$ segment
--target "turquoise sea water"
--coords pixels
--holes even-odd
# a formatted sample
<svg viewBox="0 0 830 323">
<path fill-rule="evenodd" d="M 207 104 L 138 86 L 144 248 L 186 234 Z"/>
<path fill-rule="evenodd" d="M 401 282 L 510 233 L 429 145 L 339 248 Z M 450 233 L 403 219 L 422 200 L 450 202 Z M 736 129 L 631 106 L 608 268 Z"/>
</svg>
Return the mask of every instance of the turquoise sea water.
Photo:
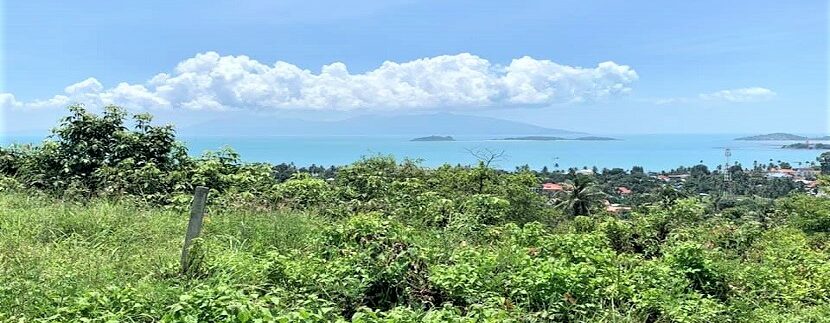
<svg viewBox="0 0 830 323">
<path fill-rule="evenodd" d="M 612 168 L 617 167 L 628 169 L 636 165 L 652 171 L 667 170 L 682 165 L 689 166 L 701 162 L 713 167 L 725 163 L 724 148 L 731 148 L 731 162 L 740 162 L 747 168 L 755 162 L 786 161 L 796 166 L 815 160 L 822 151 L 780 149 L 782 145 L 793 142 L 771 141 L 734 141 L 738 135 L 618 135 L 619 141 L 507 141 L 458 137 L 452 142 L 410 142 L 411 137 L 360 137 L 356 136 L 324 137 L 293 137 L 289 136 L 269 137 L 185 137 L 179 139 L 185 142 L 192 154 L 198 154 L 206 150 L 215 150 L 227 145 L 239 152 L 245 161 L 257 161 L 277 163 L 292 162 L 297 165 L 341 165 L 350 163 L 364 156 L 379 154 L 391 154 L 399 158 L 420 158 L 425 166 L 435 166 L 446 163 L 472 164 L 477 161 L 467 150 L 486 149 L 505 152 L 505 157 L 494 164 L 498 167 L 507 169 L 526 164 L 537 170 L 545 165 L 552 169 L 557 162 L 561 168 L 591 166 Z M 0 139 L 1 144 L 39 142 L 43 137 L 21 136 L 5 136 Z"/>
</svg>

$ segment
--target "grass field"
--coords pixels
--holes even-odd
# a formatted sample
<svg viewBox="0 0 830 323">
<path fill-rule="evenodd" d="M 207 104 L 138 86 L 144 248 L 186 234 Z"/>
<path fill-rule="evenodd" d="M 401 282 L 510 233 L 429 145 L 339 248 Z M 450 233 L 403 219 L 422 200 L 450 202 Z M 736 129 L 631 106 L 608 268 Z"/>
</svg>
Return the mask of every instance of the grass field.
<svg viewBox="0 0 830 323">
<path fill-rule="evenodd" d="M 720 218 L 693 220 L 675 228 L 654 257 L 647 251 L 615 250 L 624 227 L 643 233 L 653 229 L 655 215 L 629 221 L 580 218 L 550 228 L 540 224 L 493 226 L 470 232 L 430 228 L 376 214 L 358 214 L 340 218 L 324 217 L 314 212 L 230 210 L 209 207 L 202 236 L 194 252 L 201 260 L 191 273 L 179 274 L 179 258 L 188 216 L 186 209 L 150 207 L 128 201 L 93 200 L 87 203 L 58 200 L 33 193 L 0 193 L 0 321 L 250 322 L 271 321 L 441 322 L 518 321 L 680 322 L 732 321 L 827 322 L 830 275 L 826 234 L 808 234 L 786 225 L 762 231 L 755 222 L 725 222 Z M 805 200 L 797 203 L 828 213 L 826 201 Z M 674 216 L 692 220 L 696 211 L 677 207 Z"/>
<path fill-rule="evenodd" d="M 311 214 L 293 212 L 264 214 L 236 210 L 231 215 L 211 209 L 204 226 L 202 248 L 210 248 L 210 254 L 223 264 L 222 272 L 201 281 L 178 276 L 181 249 L 188 217 L 184 210 L 140 207 L 128 202 L 112 202 L 100 200 L 85 204 L 57 201 L 46 197 L 23 194 L 0 194 L 0 278 L 0 317 L 39 317 L 64 311 L 84 310 L 78 302 L 85 293 L 110 289 L 121 290 L 128 286 L 150 303 L 145 305 L 147 309 L 161 310 L 178 300 L 180 294 L 201 284 L 249 284 L 247 276 L 257 265 L 247 266 L 268 251 L 283 250 L 300 250 L 307 247 L 310 235 L 318 233 L 317 227 L 326 221 Z M 87 310 L 94 310 L 95 304 L 89 304 Z"/>
</svg>

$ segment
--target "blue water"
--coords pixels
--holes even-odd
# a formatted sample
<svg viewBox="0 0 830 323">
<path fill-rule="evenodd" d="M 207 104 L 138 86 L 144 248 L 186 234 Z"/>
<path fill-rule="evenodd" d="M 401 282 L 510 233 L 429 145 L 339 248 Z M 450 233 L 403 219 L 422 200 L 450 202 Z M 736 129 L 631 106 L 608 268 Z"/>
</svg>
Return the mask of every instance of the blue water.
<svg viewBox="0 0 830 323">
<path fill-rule="evenodd" d="M 793 142 L 765 141 L 754 142 L 732 140 L 740 135 L 618 135 L 619 141 L 503 141 L 484 138 L 458 138 L 453 142 L 410 142 L 411 137 L 352 137 L 348 136 L 334 137 L 190 137 L 180 138 L 188 147 L 191 154 L 199 154 L 206 150 L 215 150 L 226 145 L 233 147 L 245 161 L 270 162 L 274 163 L 291 162 L 297 165 L 342 165 L 350 163 L 364 156 L 379 154 L 391 154 L 399 158 L 410 158 L 421 159 L 424 166 L 435 166 L 446 163 L 472 164 L 477 161 L 467 150 L 486 149 L 493 151 L 504 151 L 506 157 L 493 163 L 497 167 L 507 169 L 526 164 L 535 169 L 547 166 L 553 170 L 557 162 L 560 168 L 594 166 L 602 168 L 642 166 L 647 170 L 656 171 L 697 164 L 701 161 L 712 167 L 725 163 L 724 148 L 731 148 L 731 162 L 741 162 L 745 167 L 751 167 L 753 162 L 786 161 L 796 166 L 814 161 L 822 151 L 780 149 L 782 145 Z M 14 137 L 0 137 L 0 144 L 39 142 L 43 138 L 18 136 Z"/>
</svg>

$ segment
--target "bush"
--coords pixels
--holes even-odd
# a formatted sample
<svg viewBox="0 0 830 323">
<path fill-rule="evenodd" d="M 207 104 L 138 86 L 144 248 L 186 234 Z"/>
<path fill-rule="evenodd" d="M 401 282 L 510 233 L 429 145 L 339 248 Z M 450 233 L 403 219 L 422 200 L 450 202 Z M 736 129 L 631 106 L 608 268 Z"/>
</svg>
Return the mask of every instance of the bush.
<svg viewBox="0 0 830 323">
<path fill-rule="evenodd" d="M 798 195 L 793 197 L 782 200 L 779 204 L 779 209 L 790 224 L 806 232 L 819 232 L 830 233 L 830 199 L 814 197 L 803 195 Z"/>
<path fill-rule="evenodd" d="M 302 208 L 314 206 L 319 206 L 329 201 L 332 196 L 332 191 L 330 186 L 323 180 L 311 177 L 309 174 L 297 173 L 289 179 L 278 186 L 278 190 L 281 197 L 290 205 Z"/>
</svg>

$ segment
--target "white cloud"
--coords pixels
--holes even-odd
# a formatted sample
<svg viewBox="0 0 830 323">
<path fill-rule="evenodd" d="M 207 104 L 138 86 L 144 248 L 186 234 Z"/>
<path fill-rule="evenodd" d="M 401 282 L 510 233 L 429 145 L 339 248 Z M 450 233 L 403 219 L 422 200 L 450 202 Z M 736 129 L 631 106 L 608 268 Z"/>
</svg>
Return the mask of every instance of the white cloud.
<svg viewBox="0 0 830 323">
<path fill-rule="evenodd" d="M 17 101 L 14 95 L 10 93 L 0 93 L 0 107 L 5 107 L 14 108 L 19 107 L 23 104 L 21 102 Z"/>
<path fill-rule="evenodd" d="M 358 74 L 351 74 L 346 65 L 338 62 L 323 66 L 318 74 L 281 61 L 269 66 L 245 56 L 221 56 L 214 52 L 206 52 L 180 62 L 171 73 L 159 73 L 144 84 L 121 83 L 107 90 L 95 77 L 65 87 L 65 95 L 57 95 L 50 99 L 19 103 L 12 94 L 0 94 L 0 107 L 38 107 L 61 106 L 77 102 L 93 106 L 115 104 L 138 109 L 166 108 L 207 109 L 263 109 L 370 110 L 468 108 L 549 105 L 551 104 L 599 100 L 629 92 L 631 84 L 639 78 L 631 67 L 610 62 L 603 62 L 592 68 L 561 65 L 549 60 L 538 60 L 527 56 L 515 59 L 506 66 L 494 64 L 483 58 L 467 53 L 424 58 L 402 63 L 388 61 L 373 70 Z"/>
<path fill-rule="evenodd" d="M 693 103 L 701 103 L 702 101 L 713 102 L 741 103 L 766 101 L 774 98 L 777 94 L 773 91 L 769 89 L 761 87 L 750 87 L 746 88 L 741 88 L 724 90 L 708 93 L 704 93 L 700 94 L 696 97 L 680 97 L 658 98 L 647 99 L 646 101 L 659 105 L 671 105 Z"/>
<path fill-rule="evenodd" d="M 742 88 L 725 90 L 709 93 L 700 94 L 699 97 L 704 100 L 724 101 L 731 102 L 756 102 L 769 100 L 776 96 L 775 92 L 769 89 L 761 87 L 751 87 L 749 88 Z"/>
<path fill-rule="evenodd" d="M 103 86 L 97 79 L 90 77 L 83 81 L 67 86 L 64 90 L 64 92 L 70 95 L 80 95 L 90 93 L 98 93 L 103 90 Z"/>
</svg>

